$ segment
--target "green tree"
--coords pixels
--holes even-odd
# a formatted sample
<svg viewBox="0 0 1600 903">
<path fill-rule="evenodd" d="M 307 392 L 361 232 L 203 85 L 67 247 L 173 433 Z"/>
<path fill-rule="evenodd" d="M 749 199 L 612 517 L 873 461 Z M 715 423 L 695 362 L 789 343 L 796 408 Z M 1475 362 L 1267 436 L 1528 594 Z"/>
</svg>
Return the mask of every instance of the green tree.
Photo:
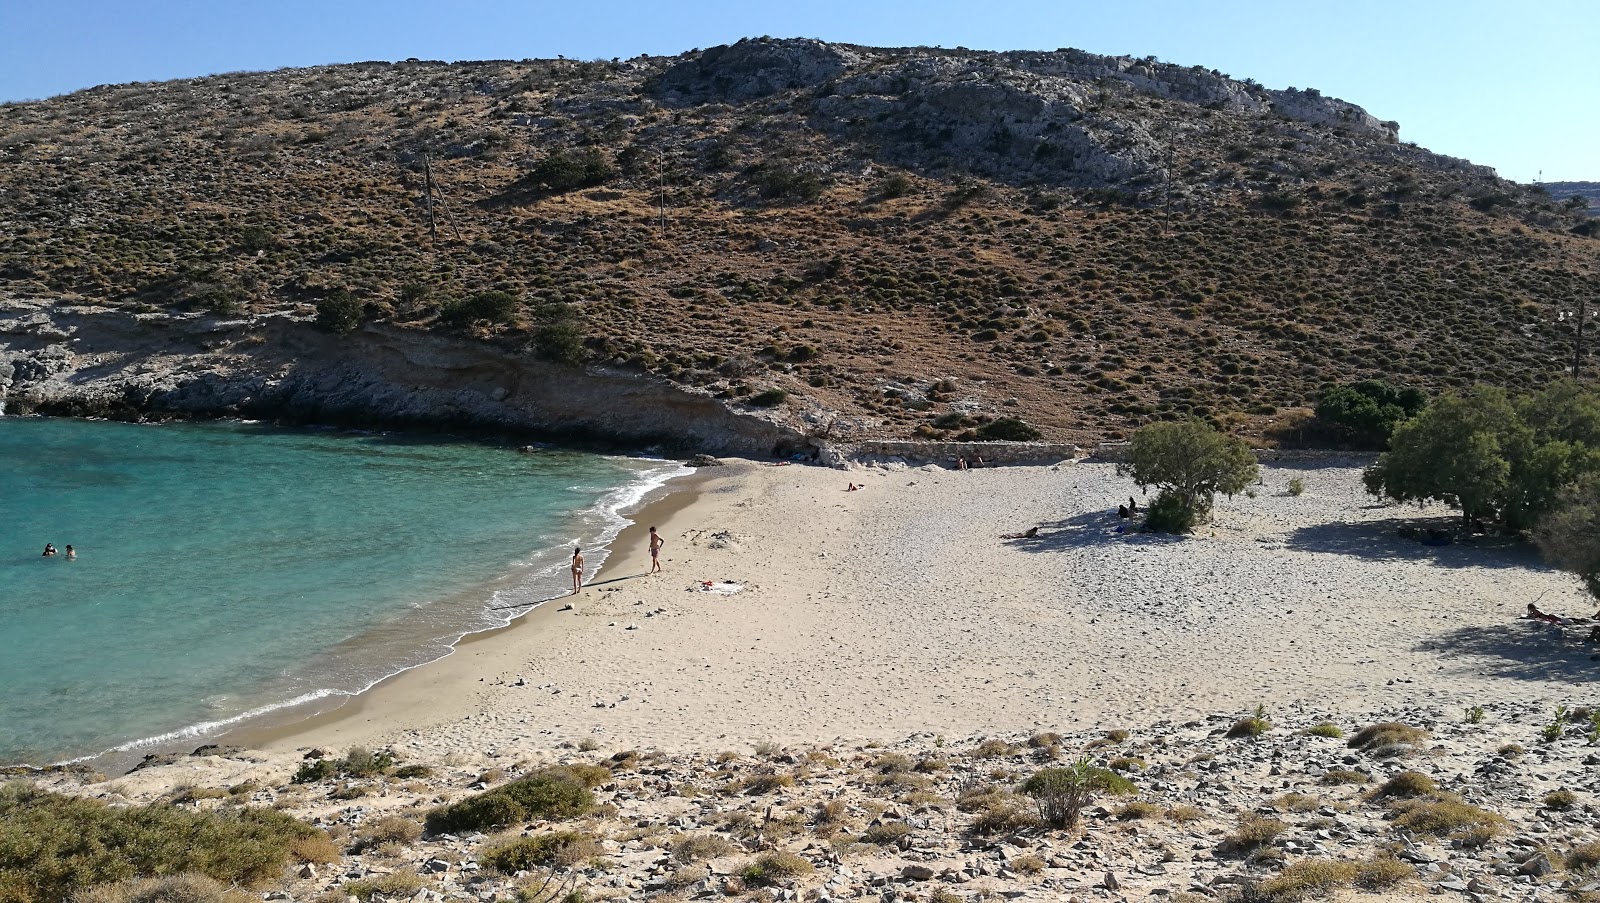
<svg viewBox="0 0 1600 903">
<path fill-rule="evenodd" d="M 499 325 L 509 324 L 514 320 L 520 303 L 518 297 L 506 291 L 486 291 L 450 303 L 441 309 L 440 320 L 448 325 L 465 326 L 484 321 Z"/>
<path fill-rule="evenodd" d="M 1460 507 L 1465 521 L 1478 517 L 1491 517 L 1500 512 L 1512 486 L 1512 460 L 1523 460 L 1531 450 L 1533 437 L 1503 389 L 1481 385 L 1464 394 L 1446 395 L 1436 400 L 1415 417 L 1397 426 L 1390 438 L 1390 449 L 1362 474 L 1368 493 L 1403 502 L 1433 500 Z"/>
<path fill-rule="evenodd" d="M 1600 479 L 1591 476 L 1560 491 L 1551 511 L 1543 518 L 1532 532 L 1533 539 L 1548 561 L 1578 576 L 1592 595 L 1600 599 Z"/>
<path fill-rule="evenodd" d="M 1361 447 L 1379 449 L 1386 447 L 1393 429 L 1402 421 L 1419 413 L 1428 401 L 1424 392 L 1413 388 L 1398 388 L 1379 380 L 1366 380 L 1351 384 L 1331 386 L 1323 391 L 1317 403 L 1315 415 L 1318 422 L 1346 442 Z"/>
<path fill-rule="evenodd" d="M 1254 454 L 1244 441 L 1219 432 L 1203 421 L 1152 423 L 1138 430 L 1132 438 L 1127 462 L 1118 466 L 1119 474 L 1130 475 L 1141 488 L 1156 486 L 1160 491 L 1146 522 L 1152 528 L 1169 532 L 1183 532 L 1208 519 L 1217 492 L 1231 496 L 1256 481 L 1259 469 Z"/>
</svg>

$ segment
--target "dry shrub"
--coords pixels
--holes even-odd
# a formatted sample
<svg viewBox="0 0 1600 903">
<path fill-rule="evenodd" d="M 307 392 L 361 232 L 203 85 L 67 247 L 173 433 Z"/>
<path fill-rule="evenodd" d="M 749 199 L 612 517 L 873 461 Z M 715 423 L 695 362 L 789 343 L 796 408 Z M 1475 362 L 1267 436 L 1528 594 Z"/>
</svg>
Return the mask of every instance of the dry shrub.
<svg viewBox="0 0 1600 903">
<path fill-rule="evenodd" d="M 1415 771 L 1408 770 L 1395 774 L 1382 784 L 1375 792 L 1375 797 L 1386 798 L 1412 798 L 1429 795 L 1437 791 L 1437 784 L 1431 777 Z"/>
<path fill-rule="evenodd" d="M 71 898 L 72 903 L 256 903 L 258 897 L 223 884 L 207 876 L 193 873 L 157 878 L 137 879 L 100 885 L 77 893 Z"/>
<path fill-rule="evenodd" d="M 1402 800 L 1393 805 L 1395 827 L 1401 830 L 1436 836 L 1449 836 L 1460 842 L 1485 842 L 1500 833 L 1506 825 L 1505 819 L 1497 814 L 1467 803 L 1452 795 L 1438 794 L 1432 797 Z"/>
<path fill-rule="evenodd" d="M 972 751 L 971 756 L 978 758 L 996 758 L 1011 755 L 1015 749 L 1008 743 L 995 737 L 983 741 Z"/>
<path fill-rule="evenodd" d="M 1573 847 L 1564 857 L 1565 866 L 1568 870 L 1578 872 L 1588 872 L 1600 869 L 1600 842 L 1593 842 Z"/>
<path fill-rule="evenodd" d="M 740 869 L 739 875 L 748 886 L 759 887 L 772 885 L 788 879 L 801 877 L 810 874 L 812 866 L 808 860 L 793 853 L 781 851 L 774 851 L 760 855 Z"/>
<path fill-rule="evenodd" d="M 1269 844 L 1290 827 L 1280 820 L 1250 814 L 1241 817 L 1234 832 L 1226 837 L 1219 845 L 1219 850 L 1226 853 L 1242 854 L 1249 853 Z"/>
<path fill-rule="evenodd" d="M 1154 803 L 1142 801 L 1133 801 L 1118 808 L 1115 813 L 1116 819 L 1126 821 L 1159 818 L 1163 812 L 1162 807 Z"/>
<path fill-rule="evenodd" d="M 1571 790 L 1559 789 L 1545 794 L 1541 801 L 1546 808 L 1558 811 L 1565 811 L 1574 808 L 1577 803 L 1577 796 Z"/>
<path fill-rule="evenodd" d="M 737 847 L 726 838 L 715 834 L 683 834 L 673 840 L 671 847 L 673 857 L 680 862 L 688 863 L 728 856 L 736 851 Z"/>
<path fill-rule="evenodd" d="M 911 826 L 905 822 L 897 821 L 879 823 L 869 826 L 860 839 L 864 842 L 877 845 L 891 845 L 899 843 L 901 839 L 909 836 L 912 832 Z"/>
<path fill-rule="evenodd" d="M 1062 742 L 1062 738 L 1058 733 L 1052 732 L 1041 732 L 1030 737 L 1028 741 L 1029 746 L 1038 749 L 1047 749 L 1060 746 Z"/>
<path fill-rule="evenodd" d="M 1344 738 L 1343 730 L 1331 722 L 1323 722 L 1306 729 L 1304 733 L 1308 735 L 1336 739 Z"/>
<path fill-rule="evenodd" d="M 872 765 L 875 769 L 886 774 L 895 774 L 912 770 L 913 764 L 910 758 L 900 753 L 890 752 L 879 755 Z"/>
<path fill-rule="evenodd" d="M 1293 792 L 1287 792 L 1272 800 L 1273 807 L 1281 811 L 1300 813 L 1308 812 L 1316 810 L 1320 804 L 1319 798 L 1308 794 Z"/>
<path fill-rule="evenodd" d="M 395 843 L 408 845 L 416 842 L 421 837 L 422 827 L 415 821 L 400 815 L 387 815 L 362 823 L 356 831 L 354 849 L 360 851 L 372 848 L 387 843 Z"/>
<path fill-rule="evenodd" d="M 1328 770 L 1320 779 L 1321 784 L 1331 786 L 1354 784 L 1359 785 L 1369 783 L 1371 779 L 1367 773 L 1349 769 L 1338 768 Z"/>
<path fill-rule="evenodd" d="M 1028 876 L 1035 876 L 1042 872 L 1046 866 L 1045 861 L 1037 855 L 1031 854 L 1026 854 L 1010 860 L 1009 866 L 1019 873 Z"/>
<path fill-rule="evenodd" d="M 794 786 L 795 780 L 791 775 L 784 773 L 776 773 L 774 774 L 764 774 L 752 776 L 743 783 L 740 789 L 752 795 L 763 795 Z"/>
<path fill-rule="evenodd" d="M 1166 811 L 1165 816 L 1168 820 L 1181 824 L 1190 823 L 1204 819 L 1204 812 L 1196 806 L 1185 804 L 1181 804 L 1172 807 Z"/>
<path fill-rule="evenodd" d="M 1382 722 L 1362 728 L 1346 742 L 1349 747 L 1361 750 L 1378 758 L 1413 753 L 1428 736 L 1427 731 L 1398 722 Z"/>
<path fill-rule="evenodd" d="M 342 887 L 342 891 L 346 896 L 355 897 L 363 903 L 369 903 L 375 895 L 389 899 L 410 898 L 425 886 L 424 880 L 418 874 L 405 872 L 397 872 L 387 875 L 374 877 L 345 883 Z"/>
<path fill-rule="evenodd" d="M 485 865 L 507 875 L 534 870 L 539 867 L 567 868 L 597 856 L 600 847 L 593 838 L 577 832 L 560 831 L 532 837 L 520 838 L 491 849 L 480 856 L 480 861 Z"/>
</svg>

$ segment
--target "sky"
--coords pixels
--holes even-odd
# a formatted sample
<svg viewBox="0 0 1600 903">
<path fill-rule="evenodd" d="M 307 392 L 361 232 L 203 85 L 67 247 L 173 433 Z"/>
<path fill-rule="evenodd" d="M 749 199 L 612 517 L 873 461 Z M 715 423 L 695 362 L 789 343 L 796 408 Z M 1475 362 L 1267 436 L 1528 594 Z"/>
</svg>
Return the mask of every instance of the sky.
<svg viewBox="0 0 1600 903">
<path fill-rule="evenodd" d="M 1600 180 L 1600 0 L 1278 0 L 1274 2 L 1154 0 L 896 0 L 788 0 L 779 4 L 760 0 L 566 0 L 562 2 L 363 0 L 217 0 L 209 2 L 130 0 L 0 0 L 0 101 L 38 99 L 102 84 L 367 60 L 429 59 L 627 58 L 642 54 L 669 55 L 752 36 L 803 37 L 881 46 L 920 45 L 1004 50 L 1073 48 L 1209 67 L 1274 88 L 1313 87 L 1401 123 L 1401 138 L 1440 153 L 1471 159 L 1517 181 Z"/>
</svg>

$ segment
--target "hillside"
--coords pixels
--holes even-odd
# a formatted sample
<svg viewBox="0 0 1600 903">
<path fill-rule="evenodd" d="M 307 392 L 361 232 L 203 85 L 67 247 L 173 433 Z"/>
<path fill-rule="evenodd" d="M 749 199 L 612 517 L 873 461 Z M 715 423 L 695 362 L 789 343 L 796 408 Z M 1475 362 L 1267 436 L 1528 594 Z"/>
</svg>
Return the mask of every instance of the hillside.
<svg viewBox="0 0 1600 903">
<path fill-rule="evenodd" d="M 1308 402 L 1325 382 L 1380 374 L 1432 389 L 1483 381 L 1527 387 L 1560 373 L 1572 341 L 1557 312 L 1600 295 L 1600 244 L 1574 231 L 1582 215 L 1487 169 L 1398 142 L 1399 126 L 1311 89 L 1271 90 L 1203 68 L 1083 53 L 892 49 L 761 38 L 668 59 L 364 63 L 91 89 L 46 101 L 0 105 L 0 296 L 67 301 L 135 314 L 243 320 L 241 329 L 206 345 L 250 362 L 264 340 L 251 327 L 267 318 L 323 316 L 325 325 L 467 336 L 506 355 L 549 358 L 656 376 L 735 404 L 757 397 L 798 428 L 838 436 L 956 436 L 989 416 L 1020 415 L 1055 439 L 1115 438 L 1150 418 L 1210 414 L 1255 431 Z"/>
<path fill-rule="evenodd" d="M 1583 206 L 1591 216 L 1600 216 L 1600 182 L 1548 182 L 1539 184 L 1549 195 L 1553 199 L 1559 202 L 1569 202 L 1573 198 L 1581 198 Z M 1571 206 L 1578 206 L 1575 201 Z"/>
</svg>

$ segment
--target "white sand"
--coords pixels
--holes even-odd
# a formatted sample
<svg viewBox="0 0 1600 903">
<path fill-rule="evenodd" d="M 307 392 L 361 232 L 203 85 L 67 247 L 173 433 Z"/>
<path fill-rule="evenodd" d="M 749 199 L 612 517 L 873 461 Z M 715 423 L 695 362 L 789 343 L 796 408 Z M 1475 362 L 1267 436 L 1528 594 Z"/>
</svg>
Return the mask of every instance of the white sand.
<svg viewBox="0 0 1600 903">
<path fill-rule="evenodd" d="M 812 741 L 1085 727 L 1301 702 L 1336 713 L 1413 703 L 1461 707 L 1490 700 L 1551 701 L 1596 672 L 1591 647 L 1561 646 L 1550 629 L 1514 618 L 1536 597 L 1545 610 L 1587 616 L 1595 610 L 1574 579 L 1544 568 L 1527 548 L 1428 547 L 1394 536 L 1395 521 L 1419 516 L 1416 508 L 1377 507 L 1362 492 L 1357 461 L 1347 466 L 1266 470 L 1255 497 L 1220 501 L 1215 525 L 1190 538 L 1114 534 L 1116 504 L 1138 492 L 1106 463 L 980 470 L 832 470 L 738 464 L 710 473 L 693 502 L 659 523 L 667 540 L 665 575 L 646 578 L 642 529 L 623 535 L 627 542 L 571 612 L 541 611 L 508 630 L 465 644 L 450 658 L 391 680 L 340 713 L 261 744 L 269 750 L 395 743 L 414 755 L 517 753 L 593 737 L 606 747 L 731 748 L 762 740 Z M 686 591 L 699 580 L 734 580 L 747 588 L 734 596 Z M 1040 539 L 1003 542 L 998 535 L 1039 524 Z M 1305 480 L 1304 496 L 1285 493 L 1291 477 Z"/>
</svg>

